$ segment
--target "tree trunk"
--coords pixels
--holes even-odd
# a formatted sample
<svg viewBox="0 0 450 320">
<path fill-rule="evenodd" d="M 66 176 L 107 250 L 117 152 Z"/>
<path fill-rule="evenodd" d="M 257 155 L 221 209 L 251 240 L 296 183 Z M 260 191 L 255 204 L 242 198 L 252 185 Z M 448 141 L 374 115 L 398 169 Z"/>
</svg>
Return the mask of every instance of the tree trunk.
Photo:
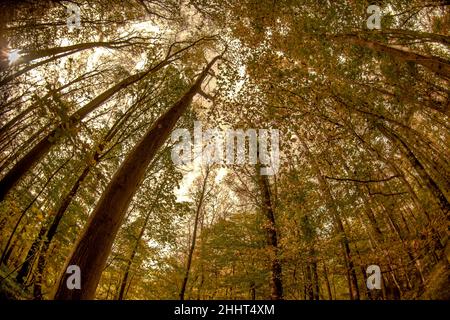
<svg viewBox="0 0 450 320">
<path fill-rule="evenodd" d="M 127 259 L 127 263 L 123 278 L 122 279 L 118 295 L 118 300 L 123 300 L 125 296 L 125 292 L 127 285 L 130 272 L 133 261 L 137 253 L 139 246 L 141 240 L 145 232 L 150 216 L 153 212 L 153 210 L 159 198 L 159 196 L 162 190 L 162 187 L 160 187 L 155 198 L 155 200 L 149 209 L 146 215 L 135 244 L 129 258 Z"/>
<path fill-rule="evenodd" d="M 427 187 L 434 197 L 437 203 L 440 207 L 447 219 L 449 218 L 450 205 L 445 196 L 443 192 L 442 193 L 437 184 L 428 174 L 423 166 L 405 142 L 396 134 L 390 129 L 384 125 L 378 124 L 378 127 L 380 130 L 393 144 L 399 148 L 411 165 L 415 170 L 421 178 Z"/>
<path fill-rule="evenodd" d="M 315 256 L 315 251 L 313 261 L 311 265 L 312 272 L 313 276 L 314 288 L 314 300 L 319 300 L 320 296 L 320 286 L 318 274 L 317 265 L 317 260 Z"/>
<path fill-rule="evenodd" d="M 434 56 L 416 53 L 406 48 L 380 43 L 380 42 L 363 39 L 356 36 L 351 36 L 347 37 L 351 43 L 379 52 L 385 53 L 395 58 L 405 62 L 412 62 L 421 65 L 431 71 L 441 76 L 446 79 L 450 79 L 450 63 L 447 61 L 438 57 Z"/>
<path fill-rule="evenodd" d="M 327 268 L 325 263 L 323 263 L 324 277 L 325 277 L 326 285 L 327 289 L 328 297 L 329 300 L 333 300 L 333 298 L 330 283 L 329 281 Z"/>
<path fill-rule="evenodd" d="M 211 169 L 207 168 L 200 195 L 199 202 L 198 202 L 195 216 L 191 247 L 190 245 L 188 256 L 186 267 L 186 270 L 181 287 L 179 296 L 180 300 L 184 300 L 184 297 L 186 288 L 191 267 L 192 259 L 195 248 L 197 235 L 197 230 L 199 222 L 200 214 L 203 204 L 205 194 L 206 190 L 207 181 L 209 174 L 210 170 Z"/>
<path fill-rule="evenodd" d="M 114 240 L 130 202 L 144 175 L 147 167 L 167 138 L 178 120 L 189 106 L 193 98 L 198 91 L 212 66 L 220 56 L 212 60 L 184 96 L 159 118 L 129 154 L 113 177 L 102 195 L 73 251 L 61 273 L 60 277 L 57 283 L 54 299 L 94 299 L 95 291 L 99 281 Z M 69 290 L 66 286 L 66 270 L 69 265 L 78 265 L 82 271 L 81 290 Z"/>
<path fill-rule="evenodd" d="M 19 283 L 23 284 L 25 281 L 26 276 L 27 276 L 30 271 L 31 267 L 32 266 L 41 245 L 42 240 L 44 236 L 47 231 L 47 227 L 45 224 L 41 226 L 39 233 L 35 240 L 33 242 L 20 269 L 16 277 L 16 281 Z"/>
<path fill-rule="evenodd" d="M 270 251 L 271 265 L 271 300 L 279 300 L 283 299 L 282 273 L 282 269 L 279 257 L 278 239 L 275 221 L 274 210 L 271 198 L 268 177 L 260 174 L 260 169 L 257 164 L 256 171 L 260 191 L 262 196 L 262 203 L 261 207 L 266 220 L 267 243 Z"/>
<path fill-rule="evenodd" d="M 304 149 L 317 176 L 322 195 L 325 197 L 326 205 L 332 216 L 336 230 L 340 238 L 346 264 L 348 276 L 349 286 L 350 293 L 351 299 L 360 300 L 357 278 L 348 238 L 345 232 L 344 226 L 336 207 L 335 206 L 334 200 L 330 190 L 327 182 L 314 158 L 310 152 L 309 149 L 304 141 L 301 141 Z"/>
</svg>

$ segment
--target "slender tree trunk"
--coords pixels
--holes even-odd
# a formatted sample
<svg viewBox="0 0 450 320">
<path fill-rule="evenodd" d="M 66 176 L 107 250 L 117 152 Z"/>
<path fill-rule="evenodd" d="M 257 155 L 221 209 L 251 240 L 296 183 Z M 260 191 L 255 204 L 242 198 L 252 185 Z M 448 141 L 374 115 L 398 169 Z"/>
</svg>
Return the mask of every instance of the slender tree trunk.
<svg viewBox="0 0 450 320">
<path fill-rule="evenodd" d="M 48 255 L 48 250 L 53 239 L 57 232 L 61 220 L 70 204 L 77 193 L 80 187 L 92 169 L 100 161 L 100 157 L 108 153 L 106 152 L 103 154 L 104 149 L 108 142 L 113 138 L 121 124 L 130 116 L 133 111 L 131 107 L 111 128 L 105 136 L 102 142 L 98 146 L 92 157 L 92 162 L 86 165 L 83 171 L 74 184 L 59 206 L 48 230 L 45 236 L 38 240 L 43 243 L 38 259 L 36 274 L 36 278 L 37 280 L 34 287 L 34 294 L 35 298 L 41 297 L 41 281 Z"/>
<path fill-rule="evenodd" d="M 270 251 L 271 263 L 271 300 L 278 300 L 283 299 L 282 270 L 281 264 L 279 260 L 278 235 L 277 234 L 275 219 L 273 204 L 271 199 L 269 183 L 267 176 L 261 175 L 259 165 L 257 165 L 256 170 L 259 187 L 262 197 L 262 210 L 266 219 L 267 244 Z"/>
<path fill-rule="evenodd" d="M 343 223 L 335 205 L 333 197 L 329 188 L 328 183 L 321 172 L 319 167 L 304 141 L 301 141 L 304 149 L 317 176 L 322 194 L 325 198 L 326 203 L 328 209 L 332 215 L 334 222 L 335 227 L 338 234 L 340 238 L 346 264 L 347 267 L 350 295 L 352 299 L 359 300 L 360 298 L 359 294 L 359 290 L 356 273 L 350 247 L 349 241 L 346 234 Z"/>
<path fill-rule="evenodd" d="M 441 76 L 446 79 L 450 79 L 450 63 L 447 61 L 438 57 L 429 55 L 421 54 L 412 51 L 407 48 L 401 47 L 380 43 L 380 42 L 363 39 L 356 36 L 350 36 L 346 38 L 350 41 L 350 42 L 359 46 L 363 47 L 379 52 L 385 53 L 399 60 L 406 62 L 412 62 L 421 65 L 431 71 Z"/>
<path fill-rule="evenodd" d="M 313 276 L 314 284 L 314 300 L 319 300 L 320 298 L 320 286 L 318 273 L 317 266 L 317 260 L 314 252 L 314 258 L 312 263 L 311 266 Z"/>
<path fill-rule="evenodd" d="M 19 58 L 14 64 L 17 65 L 28 63 L 34 60 L 40 59 L 46 57 L 54 56 L 63 53 L 67 53 L 74 54 L 88 49 L 99 48 L 104 47 L 102 48 L 114 49 L 126 47 L 131 45 L 131 42 L 127 41 L 127 39 L 122 40 L 107 42 L 96 42 L 80 43 L 68 46 L 60 47 L 49 48 L 38 50 L 24 50 Z"/>
<path fill-rule="evenodd" d="M 306 266 L 306 275 L 305 290 L 307 294 L 309 300 L 314 300 L 313 282 L 311 269 L 311 265 L 308 263 Z"/>
<path fill-rule="evenodd" d="M 132 264 L 138 249 L 138 245 L 140 238 L 136 243 L 130 256 L 127 261 L 127 263 L 123 278 L 122 277 L 121 283 L 119 287 L 119 291 L 118 295 L 117 300 L 123 300 L 125 296 L 125 292 L 127 287 L 128 281 L 129 276 Z M 144 230 L 144 228 L 141 229 Z"/>
<path fill-rule="evenodd" d="M 190 272 L 193 255 L 195 249 L 197 234 L 197 230 L 199 222 L 201 212 L 206 191 L 207 180 L 209 175 L 210 170 L 211 169 L 207 168 L 200 195 L 199 201 L 197 205 L 195 216 L 192 240 L 191 246 L 190 246 L 187 260 L 186 269 L 179 295 L 180 300 L 184 300 L 185 292 Z"/>
<path fill-rule="evenodd" d="M 256 300 L 256 286 L 254 282 L 252 281 L 250 285 L 251 296 L 251 300 Z"/>
<path fill-rule="evenodd" d="M 125 296 L 125 292 L 127 285 L 130 272 L 133 261 L 138 251 L 140 242 L 144 234 L 148 224 L 149 219 L 158 200 L 159 200 L 159 196 L 162 190 L 162 185 L 158 191 L 154 202 L 148 210 L 136 241 L 129 258 L 127 260 L 127 264 L 125 270 L 124 275 L 121 282 L 117 300 L 123 300 Z"/>
<path fill-rule="evenodd" d="M 405 142 L 396 134 L 390 129 L 383 125 L 379 124 L 378 123 L 378 127 L 383 134 L 396 146 L 399 148 L 411 165 L 414 168 L 436 200 L 441 209 L 449 220 L 450 205 L 443 192 L 439 189 L 438 185 L 428 174 L 423 166 Z"/>
<path fill-rule="evenodd" d="M 25 278 L 28 274 L 30 271 L 31 267 L 35 261 L 36 255 L 38 252 L 45 234 L 47 231 L 47 225 L 43 224 L 41 227 L 38 235 L 33 242 L 20 269 L 17 274 L 16 279 L 17 282 L 22 284 L 25 282 Z"/>
<path fill-rule="evenodd" d="M 14 236 L 22 220 L 26 215 L 26 213 L 32 206 L 38 198 L 43 192 L 46 188 L 47 186 L 57 173 L 72 159 L 73 155 L 71 157 L 62 164 L 53 172 L 39 192 L 34 198 L 22 212 L 19 217 L 10 235 L 6 244 L 2 255 L 0 259 L 0 264 L 7 262 L 4 258 L 4 254 L 8 249 L 12 239 Z"/>
<path fill-rule="evenodd" d="M 326 285 L 327 289 L 328 297 L 329 300 L 333 300 L 333 297 L 329 280 L 328 275 L 328 271 L 325 263 L 323 263 L 324 277 L 325 277 Z"/>
<path fill-rule="evenodd" d="M 70 191 L 64 199 L 60 206 L 51 223 L 46 234 L 42 239 L 38 239 L 40 243 L 42 240 L 42 246 L 41 250 L 39 254 L 37 266 L 36 271 L 36 280 L 34 286 L 34 294 L 35 298 L 41 298 L 42 277 L 46 263 L 48 255 L 48 250 L 53 239 L 56 234 L 58 228 L 62 218 L 67 209 L 82 183 L 90 171 L 91 169 L 91 165 L 86 166 L 81 175 L 80 175 Z"/>
</svg>

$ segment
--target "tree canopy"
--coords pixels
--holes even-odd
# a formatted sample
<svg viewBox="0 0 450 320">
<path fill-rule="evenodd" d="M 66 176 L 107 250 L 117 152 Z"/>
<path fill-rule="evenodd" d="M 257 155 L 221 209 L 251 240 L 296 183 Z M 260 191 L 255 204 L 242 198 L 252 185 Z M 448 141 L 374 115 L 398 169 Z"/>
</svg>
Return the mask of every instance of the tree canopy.
<svg viewBox="0 0 450 320">
<path fill-rule="evenodd" d="M 320 300 L 353 299 L 449 299 L 448 225 L 450 212 L 450 12 L 447 0 L 340 1 L 294 0 L 131 0 L 47 1 L 2 1 L 0 11 L 0 297 L 8 299 L 261 299 Z M 201 161 L 199 154 L 218 156 L 212 144 L 215 133 L 230 130 L 257 134 L 256 161 Z M 185 146 L 192 149 L 192 163 L 179 164 L 174 161 L 175 131 L 194 137 Z M 264 174 L 264 146 L 280 161 L 273 174 Z M 80 288 L 68 286 L 70 266 L 76 265 L 82 274 Z M 370 4 L 380 8 L 378 28 L 369 27 Z M 370 266 L 379 266 L 381 286 L 371 289 Z M 280 134 L 265 145 L 260 137 L 263 131 Z M 251 137 L 242 147 L 251 153 Z M 202 124 L 202 141 L 198 141 L 198 124 Z"/>
</svg>

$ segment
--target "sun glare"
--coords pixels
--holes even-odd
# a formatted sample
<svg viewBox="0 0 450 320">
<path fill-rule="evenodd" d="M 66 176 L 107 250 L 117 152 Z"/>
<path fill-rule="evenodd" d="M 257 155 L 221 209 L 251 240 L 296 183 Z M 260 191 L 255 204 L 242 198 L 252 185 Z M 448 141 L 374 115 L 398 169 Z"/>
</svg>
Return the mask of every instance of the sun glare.
<svg viewBox="0 0 450 320">
<path fill-rule="evenodd" d="M 8 57 L 9 65 L 12 65 L 17 62 L 21 55 L 20 54 L 20 50 L 16 49 L 9 51 Z"/>
</svg>

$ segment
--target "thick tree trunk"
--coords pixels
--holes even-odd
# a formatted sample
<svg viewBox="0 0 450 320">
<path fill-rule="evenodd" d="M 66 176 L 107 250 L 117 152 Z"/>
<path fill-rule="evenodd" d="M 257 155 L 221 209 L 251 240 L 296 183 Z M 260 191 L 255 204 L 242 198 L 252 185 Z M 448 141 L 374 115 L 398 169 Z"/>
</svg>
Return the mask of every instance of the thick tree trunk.
<svg viewBox="0 0 450 320">
<path fill-rule="evenodd" d="M 94 299 L 95 291 L 115 237 L 131 200 L 141 181 L 149 164 L 165 141 L 178 120 L 189 106 L 194 96 L 200 89 L 202 83 L 212 66 L 219 57 L 215 57 L 208 65 L 185 95 L 160 117 L 128 155 L 110 182 L 89 219 L 85 228 L 65 266 L 57 283 L 54 299 Z M 81 290 L 69 290 L 65 284 L 66 276 L 65 271 L 69 265 L 77 265 L 82 271 Z"/>
</svg>

